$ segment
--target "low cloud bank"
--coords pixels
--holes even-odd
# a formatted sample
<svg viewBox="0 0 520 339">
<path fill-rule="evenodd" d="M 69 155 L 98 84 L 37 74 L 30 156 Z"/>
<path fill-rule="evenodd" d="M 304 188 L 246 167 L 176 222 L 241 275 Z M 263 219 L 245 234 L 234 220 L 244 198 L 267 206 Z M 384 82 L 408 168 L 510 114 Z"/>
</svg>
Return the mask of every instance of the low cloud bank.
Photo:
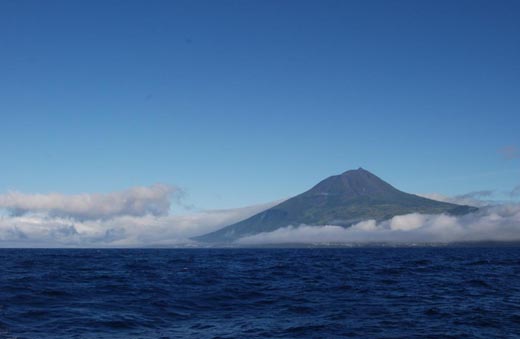
<svg viewBox="0 0 520 339">
<path fill-rule="evenodd" d="M 188 215 L 155 215 L 150 213 L 141 216 L 127 215 L 116 215 L 111 218 L 91 219 L 78 219 L 70 217 L 64 217 L 35 212 L 28 212 L 22 215 L 8 215 L 0 216 L 0 247 L 132 247 L 155 246 L 172 246 L 184 244 L 196 244 L 188 238 L 213 231 L 251 216 L 273 206 L 276 202 L 235 209 L 204 211 L 192 213 Z"/>
<path fill-rule="evenodd" d="M 123 191 L 104 194 L 90 194 L 66 195 L 57 193 L 45 194 L 26 194 L 15 191 L 0 195 L 0 208 L 5 208 L 12 216 L 21 216 L 31 213 L 44 213 L 52 217 L 62 217 L 83 220 L 108 219 L 125 215 L 136 216 L 152 215 L 156 216 L 167 215 L 170 208 L 170 200 L 173 193 L 182 192 L 171 185 L 157 184 L 149 187 L 134 187 Z"/>
<path fill-rule="evenodd" d="M 436 215 L 425 215 L 416 213 L 394 217 L 390 220 L 377 223 L 373 220 L 363 221 L 349 228 L 331 225 L 323 226 L 317 226 L 301 225 L 297 227 L 292 226 L 243 238 L 239 240 L 240 244 L 247 245 L 293 243 L 319 243 L 392 242 L 435 242 L 439 243 L 469 241 L 520 241 L 520 204 L 509 204 L 505 205 L 482 207 L 478 212 L 462 216 Z"/>
</svg>

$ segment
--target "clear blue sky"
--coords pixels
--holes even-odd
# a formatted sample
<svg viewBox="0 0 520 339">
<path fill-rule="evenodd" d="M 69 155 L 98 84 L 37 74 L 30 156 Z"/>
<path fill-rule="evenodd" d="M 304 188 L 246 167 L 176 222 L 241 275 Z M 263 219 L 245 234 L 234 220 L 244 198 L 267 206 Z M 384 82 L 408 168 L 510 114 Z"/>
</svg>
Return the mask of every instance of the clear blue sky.
<svg viewBox="0 0 520 339">
<path fill-rule="evenodd" d="M 189 194 L 188 201 L 198 208 L 229 208 L 270 201 L 300 193 L 327 176 L 362 166 L 399 188 L 414 193 L 436 192 L 451 195 L 486 189 L 497 190 L 497 199 L 520 182 L 520 1 L 123 1 L 38 1 L 0 0 L 0 193 L 11 189 L 26 192 L 107 192 L 159 182 L 182 186 Z M 500 150 L 509 149 L 505 157 Z"/>
</svg>

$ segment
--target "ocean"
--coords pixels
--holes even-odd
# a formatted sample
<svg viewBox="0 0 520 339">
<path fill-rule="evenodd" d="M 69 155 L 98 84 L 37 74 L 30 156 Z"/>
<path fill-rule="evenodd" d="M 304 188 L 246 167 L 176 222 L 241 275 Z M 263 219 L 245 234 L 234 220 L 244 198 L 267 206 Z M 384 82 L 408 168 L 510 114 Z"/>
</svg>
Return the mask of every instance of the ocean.
<svg viewBox="0 0 520 339">
<path fill-rule="evenodd" d="M 0 249 L 0 339 L 91 338 L 418 338 L 520 338 L 520 247 L 409 247 L 405 248 L 377 247 L 359 248 L 166 249 Z"/>
</svg>

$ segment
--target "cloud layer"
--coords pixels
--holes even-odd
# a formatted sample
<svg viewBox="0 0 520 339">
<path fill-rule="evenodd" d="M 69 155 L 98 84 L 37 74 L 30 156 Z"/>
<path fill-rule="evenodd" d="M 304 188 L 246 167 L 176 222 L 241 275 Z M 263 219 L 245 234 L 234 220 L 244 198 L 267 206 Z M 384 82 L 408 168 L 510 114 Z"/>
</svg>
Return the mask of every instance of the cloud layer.
<svg viewBox="0 0 520 339">
<path fill-rule="evenodd" d="M 158 215 L 148 214 L 140 216 L 126 215 L 116 215 L 111 218 L 91 219 L 75 219 L 70 217 L 50 216 L 45 213 L 37 213 L 33 212 L 22 215 L 9 215 L 0 217 L 0 247 L 129 247 L 158 246 L 195 245 L 189 238 L 198 235 L 210 232 L 253 215 L 280 202 L 271 203 L 235 209 L 206 211 L 197 212 L 186 215 Z"/>
<path fill-rule="evenodd" d="M 5 208 L 11 215 L 21 216 L 31 212 L 44 213 L 52 217 L 72 218 L 78 220 L 108 219 L 120 216 L 142 216 L 150 214 L 156 216 L 167 215 L 170 208 L 170 200 L 173 193 L 180 191 L 172 186 L 160 184 L 147 187 L 134 187 L 124 191 L 105 194 L 90 194 L 66 195 L 57 193 L 45 194 L 26 194 L 15 191 L 0 195 L 0 208 Z"/>
<path fill-rule="evenodd" d="M 12 192 L 0 195 L 0 209 L 8 212 L 0 215 L 0 247 L 127 247 L 188 245 L 193 246 L 207 246 L 194 242 L 189 238 L 210 232 L 249 217 L 273 206 L 281 201 L 235 209 L 193 212 L 183 215 L 173 215 L 169 214 L 171 202 L 182 205 L 183 192 L 173 186 L 159 184 L 147 187 L 134 187 L 124 191 L 105 194 L 64 195 L 60 194 L 27 194 Z M 463 216 L 410 214 L 399 216 L 377 224 L 374 220 L 363 221 L 349 228 L 332 225 L 322 226 L 301 225 L 288 227 L 240 239 L 238 245 L 278 244 L 285 243 L 331 243 L 388 242 L 447 242 L 488 240 L 503 241 L 520 241 L 520 203 L 516 203 L 488 206 L 480 199 L 490 197 L 491 191 L 480 191 L 451 198 L 433 193 L 427 196 L 438 200 L 480 206 L 479 212 Z"/>
<path fill-rule="evenodd" d="M 327 226 L 315 226 L 301 225 L 297 227 L 292 226 L 265 233 L 243 238 L 239 242 L 245 245 L 288 243 L 329 243 L 384 242 L 403 242 L 439 243 L 469 241 L 520 241 L 520 203 L 480 208 L 478 212 L 459 217 L 444 215 L 425 215 L 416 213 L 394 217 L 387 221 L 377 223 L 373 220 L 363 221 L 349 228 L 345 228 L 331 225 Z"/>
</svg>

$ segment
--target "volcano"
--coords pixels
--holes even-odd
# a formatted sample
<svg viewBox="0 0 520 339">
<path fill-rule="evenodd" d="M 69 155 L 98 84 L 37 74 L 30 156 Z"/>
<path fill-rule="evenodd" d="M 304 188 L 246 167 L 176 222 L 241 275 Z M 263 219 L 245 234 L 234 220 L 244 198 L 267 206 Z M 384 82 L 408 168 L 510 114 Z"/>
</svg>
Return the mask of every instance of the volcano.
<svg viewBox="0 0 520 339">
<path fill-rule="evenodd" d="M 213 232 L 192 239 L 202 242 L 221 243 L 232 242 L 242 237 L 265 232 L 270 232 L 283 227 L 304 225 L 334 225 L 348 227 L 361 221 L 372 219 L 379 221 L 390 219 L 395 216 L 413 213 L 460 215 L 476 211 L 477 208 L 465 205 L 458 205 L 434 200 L 403 192 L 395 188 L 391 185 L 365 169 L 360 168 L 356 170 L 350 170 L 338 175 L 328 177 L 307 191 L 266 210 L 246 219 Z"/>
</svg>

